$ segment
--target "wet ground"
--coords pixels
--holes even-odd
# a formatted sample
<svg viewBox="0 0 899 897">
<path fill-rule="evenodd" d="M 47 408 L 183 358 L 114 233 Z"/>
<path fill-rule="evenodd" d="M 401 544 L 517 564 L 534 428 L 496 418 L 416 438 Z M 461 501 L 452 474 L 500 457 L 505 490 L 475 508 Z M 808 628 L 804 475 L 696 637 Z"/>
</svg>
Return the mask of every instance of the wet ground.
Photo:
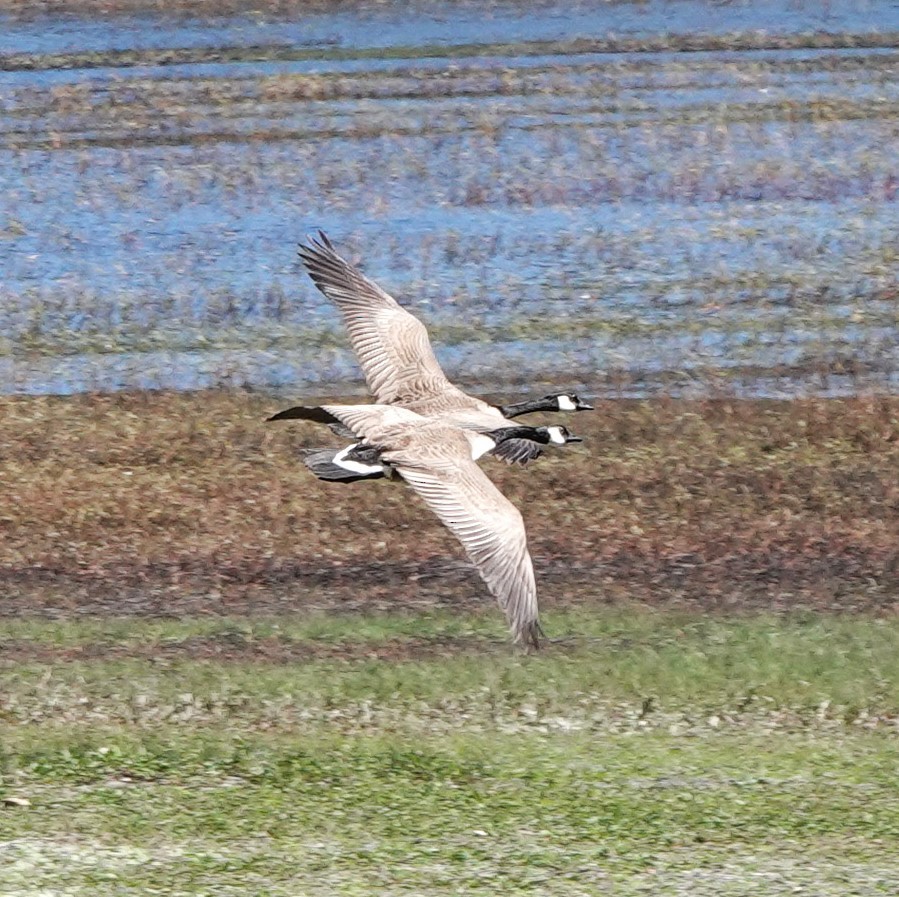
<svg viewBox="0 0 899 897">
<path fill-rule="evenodd" d="M 485 387 L 560 377 L 597 394 L 784 394 L 894 391 L 899 384 L 899 203 L 899 77 L 899 7 L 885 3 L 821 9 L 818 4 L 714 4 L 687 2 L 606 5 L 423 6 L 411 17 L 397 7 L 304 15 L 293 20 L 8 19 L 0 24 L 0 392 L 36 393 L 246 384 L 291 392 L 358 389 L 358 374 L 337 318 L 295 262 L 295 242 L 318 227 L 428 323 L 440 356 L 453 375 Z"/>
</svg>

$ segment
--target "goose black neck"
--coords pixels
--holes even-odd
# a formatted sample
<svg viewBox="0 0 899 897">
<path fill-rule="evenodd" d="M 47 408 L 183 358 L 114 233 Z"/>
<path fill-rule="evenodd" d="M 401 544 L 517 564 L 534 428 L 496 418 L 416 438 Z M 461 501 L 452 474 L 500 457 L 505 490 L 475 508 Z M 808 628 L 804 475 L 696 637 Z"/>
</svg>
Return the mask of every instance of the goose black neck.
<svg viewBox="0 0 899 897">
<path fill-rule="evenodd" d="M 510 427 L 500 428 L 492 431 L 488 434 L 498 445 L 510 439 L 524 439 L 535 442 L 546 444 L 550 442 L 550 438 L 549 433 L 545 427 L 514 426 Z"/>
<path fill-rule="evenodd" d="M 505 418 L 513 418 L 525 414 L 538 411 L 545 411 L 558 410 L 557 404 L 553 399 L 543 398 L 542 399 L 532 400 L 504 405 L 498 407 Z"/>
</svg>

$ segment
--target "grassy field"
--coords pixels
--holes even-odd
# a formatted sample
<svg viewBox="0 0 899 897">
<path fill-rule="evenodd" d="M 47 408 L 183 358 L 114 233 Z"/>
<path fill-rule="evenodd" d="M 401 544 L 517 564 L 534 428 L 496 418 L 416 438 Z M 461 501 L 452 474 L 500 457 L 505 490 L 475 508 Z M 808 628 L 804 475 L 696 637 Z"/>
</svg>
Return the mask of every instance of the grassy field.
<svg viewBox="0 0 899 897">
<path fill-rule="evenodd" d="M 64 623 L 8 622 L 3 625 L 2 796 L 31 802 L 2 809 L 0 891 L 18 894 L 443 894 L 540 893 L 567 894 L 882 894 L 899 888 L 896 713 L 899 708 L 899 627 L 894 619 L 754 615 L 739 619 L 633 608 L 572 610 L 555 620 L 557 629 L 580 634 L 535 656 L 516 655 L 504 642 L 500 624 L 492 615 L 407 615 Z"/>
<path fill-rule="evenodd" d="M 461 562 L 455 544 L 392 483 L 330 489 L 306 477 L 294 449 L 331 437 L 305 425 L 266 427 L 260 422 L 281 403 L 250 392 L 0 399 L 0 475 L 10 498 L 0 517 L 0 893 L 17 895 L 492 894 L 876 895 L 899 890 L 896 763 L 899 759 L 899 625 L 896 618 L 897 404 L 889 399 L 793 402 L 608 402 L 568 423 L 588 439 L 582 450 L 550 455 L 525 472 L 489 462 L 488 470 L 526 513 L 549 643 L 535 656 L 512 650 L 500 615 Z"/>
<path fill-rule="evenodd" d="M 510 651 L 496 619 L 448 614 L 157 621 L 3 624 L 2 796 L 31 802 L 2 810 L 0 891 L 18 894 L 441 894 L 464 893 L 642 894 L 882 894 L 899 888 L 896 803 L 899 625 L 891 618 L 760 615 L 737 619 L 636 608 L 572 610 L 556 619 L 556 629 L 579 634 L 532 657 Z"/>
</svg>

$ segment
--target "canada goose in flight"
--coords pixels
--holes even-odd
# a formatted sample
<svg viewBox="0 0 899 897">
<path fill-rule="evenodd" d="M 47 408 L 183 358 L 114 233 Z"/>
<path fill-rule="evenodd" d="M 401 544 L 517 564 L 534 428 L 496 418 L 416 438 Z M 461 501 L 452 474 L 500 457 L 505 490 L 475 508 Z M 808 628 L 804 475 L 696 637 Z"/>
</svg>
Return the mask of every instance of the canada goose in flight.
<svg viewBox="0 0 899 897">
<path fill-rule="evenodd" d="M 353 482 L 363 479 L 391 478 L 394 474 L 393 467 L 381 462 L 381 446 L 364 443 L 354 443 L 343 448 L 301 449 L 305 465 L 312 470 L 319 479 L 335 482 Z M 561 425 L 533 427 L 514 425 L 488 432 L 495 443 L 477 455 L 492 454 L 506 441 L 511 439 L 545 445 L 552 443 L 561 445 L 573 442 L 583 442 L 582 438 L 573 435 Z M 301 419 L 325 423 L 332 427 L 336 425 L 345 430 L 352 436 L 357 435 L 331 413 L 322 413 L 319 409 L 324 406 L 298 406 L 271 416 L 266 420 Z M 441 422 L 434 419 L 427 419 L 417 415 L 419 422 Z M 399 406 L 364 406 L 397 408 Z M 478 436 L 478 431 L 464 431 Z"/>
<path fill-rule="evenodd" d="M 569 411 L 594 410 L 573 392 L 547 395 L 540 399 L 500 406 L 495 406 L 465 393 L 448 380 L 435 357 L 426 329 L 420 320 L 400 306 L 389 294 L 338 255 L 327 236 L 321 232 L 299 248 L 299 254 L 314 284 L 341 312 L 349 334 L 351 344 L 376 402 L 406 408 L 428 418 L 439 418 L 448 423 L 468 429 L 487 431 L 510 425 L 510 418 L 535 411 Z M 542 453 L 541 444 L 529 440 L 507 439 L 492 453 L 510 462 L 526 463 Z"/>
<path fill-rule="evenodd" d="M 329 405 L 294 409 L 293 418 L 346 426 L 361 442 L 347 448 L 324 450 L 306 458 L 306 464 L 320 479 L 349 481 L 399 474 L 458 539 L 507 618 L 515 642 L 538 648 L 540 632 L 535 579 L 521 514 L 475 463 L 478 458 L 512 439 L 534 440 L 540 443 L 581 441 L 561 426 L 534 428 L 514 425 L 483 432 L 463 429 L 438 419 L 427 419 L 405 408 L 376 404 L 360 405 Z"/>
</svg>

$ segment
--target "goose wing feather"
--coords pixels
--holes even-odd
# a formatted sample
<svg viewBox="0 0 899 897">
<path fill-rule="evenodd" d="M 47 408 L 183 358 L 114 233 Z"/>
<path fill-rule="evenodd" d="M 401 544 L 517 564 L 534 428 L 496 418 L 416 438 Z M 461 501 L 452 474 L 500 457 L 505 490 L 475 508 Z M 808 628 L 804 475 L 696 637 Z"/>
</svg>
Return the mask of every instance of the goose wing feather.
<svg viewBox="0 0 899 897">
<path fill-rule="evenodd" d="M 414 412 L 399 406 L 371 404 L 349 405 L 295 406 L 268 417 L 269 421 L 291 419 L 308 421 L 327 424 L 336 434 L 360 437 L 372 440 L 381 434 L 401 426 L 410 427 L 419 431 L 424 427 L 433 426 L 434 422 L 429 420 Z"/>
<path fill-rule="evenodd" d="M 299 254 L 314 284 L 340 311 L 344 319 L 353 349 L 361 366 L 369 388 L 378 402 L 406 404 L 413 407 L 418 403 L 437 402 L 446 407 L 468 407 L 480 403 L 454 386 L 446 377 L 436 358 L 425 327 L 420 320 L 400 306 L 395 299 L 338 254 L 326 236 L 321 232 L 299 248 Z"/>
<path fill-rule="evenodd" d="M 359 405 L 322 405 L 321 409 L 351 431 L 356 436 L 373 443 L 388 439 L 390 434 L 398 428 L 404 429 L 411 428 L 411 432 L 422 434 L 435 423 L 414 412 L 400 406 L 376 404 L 361 404 Z"/>
<path fill-rule="evenodd" d="M 523 439 L 508 439 L 498 444 L 490 454 L 503 459 L 508 464 L 516 463 L 524 467 L 528 462 L 537 458 L 543 453 L 542 445 L 534 441 Z"/>
<path fill-rule="evenodd" d="M 473 461 L 425 464 L 397 453 L 388 453 L 384 456 L 396 465 L 399 473 L 461 543 L 483 580 L 505 614 L 515 641 L 537 647 L 539 627 L 536 585 L 532 561 L 528 551 L 524 523 L 520 513 Z"/>
</svg>

